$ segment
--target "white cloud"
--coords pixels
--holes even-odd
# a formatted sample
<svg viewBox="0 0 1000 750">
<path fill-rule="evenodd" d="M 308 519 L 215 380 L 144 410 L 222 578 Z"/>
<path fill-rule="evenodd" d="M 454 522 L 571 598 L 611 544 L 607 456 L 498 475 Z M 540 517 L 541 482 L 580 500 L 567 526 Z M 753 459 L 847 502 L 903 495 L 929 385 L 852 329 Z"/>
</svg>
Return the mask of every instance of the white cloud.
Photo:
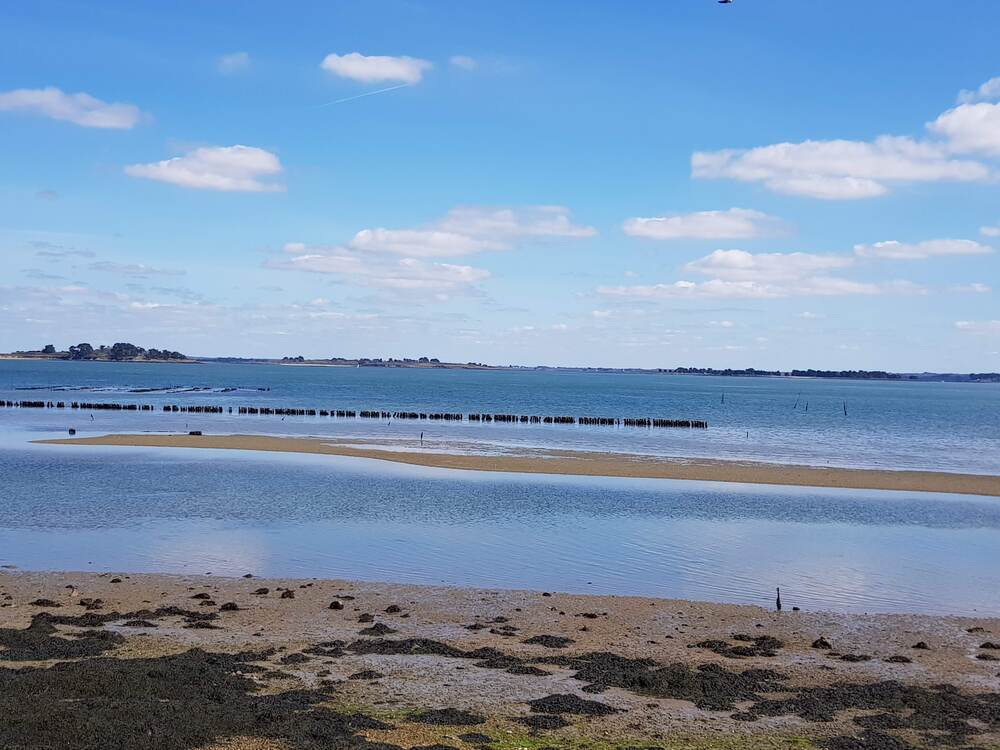
<svg viewBox="0 0 1000 750">
<path fill-rule="evenodd" d="M 965 104 L 995 99 L 1000 99 L 1000 77 L 994 77 L 985 82 L 975 91 L 964 90 L 960 92 L 958 99 L 959 104 Z"/>
<path fill-rule="evenodd" d="M 984 226 L 980 228 L 980 234 L 987 237 L 1000 237 L 1000 224 L 995 226 Z"/>
<path fill-rule="evenodd" d="M 681 280 L 669 284 L 663 283 L 648 285 L 618 286 L 600 286 L 597 290 L 599 294 L 607 296 L 647 299 L 688 298 L 750 298 L 765 299 L 783 296 L 778 289 L 767 285 L 762 285 L 755 282 L 731 282 L 717 279 L 699 283 Z"/>
<path fill-rule="evenodd" d="M 742 250 L 734 249 L 715 251 L 684 266 L 683 272 L 710 277 L 707 281 L 699 282 L 684 279 L 671 283 L 623 286 L 603 286 L 598 288 L 598 293 L 609 296 L 628 297 L 644 299 L 685 298 L 722 298 L 767 299 L 798 296 L 827 296 L 895 294 L 919 294 L 926 290 L 906 280 L 872 283 L 835 276 L 830 272 L 854 266 L 858 260 L 852 255 L 826 255 L 796 252 L 790 253 L 752 253 Z"/>
<path fill-rule="evenodd" d="M 478 67 L 478 63 L 474 58 L 463 55 L 454 55 L 449 59 L 449 63 L 453 66 L 467 70 L 474 70 Z"/>
<path fill-rule="evenodd" d="M 950 149 L 957 153 L 981 153 L 994 156 L 1000 156 L 1000 103 L 981 103 L 960 105 L 942 114 L 934 121 L 928 124 L 928 128 L 933 132 L 946 138 Z"/>
<path fill-rule="evenodd" d="M 403 292 L 433 292 L 462 290 L 490 277 L 489 271 L 469 266 L 425 261 L 413 258 L 390 258 L 358 252 L 345 247 L 323 248 L 311 248 L 298 243 L 289 243 L 284 250 L 293 256 L 286 262 L 270 262 L 269 267 L 339 275 L 362 285 Z"/>
<path fill-rule="evenodd" d="M 949 292 L 963 293 L 984 294 L 993 292 L 992 291 L 991 287 L 985 284 L 977 282 L 966 284 L 957 284 L 946 287 Z"/>
<path fill-rule="evenodd" d="M 571 223 L 567 209 L 555 206 L 531 206 L 518 209 L 511 208 L 461 207 L 452 210 L 442 219 L 428 226 L 404 229 L 375 228 L 362 230 L 344 244 L 314 248 L 303 243 L 289 243 L 284 246 L 285 253 L 293 256 L 290 260 L 268 262 L 268 267 L 338 275 L 352 283 L 399 292 L 429 292 L 441 294 L 452 292 L 469 292 L 480 282 L 490 277 L 489 271 L 471 266 L 429 261 L 424 259 L 462 256 L 489 250 L 508 250 L 525 238 L 571 238 L 592 236 L 594 229 Z"/>
<path fill-rule="evenodd" d="M 896 241 L 884 241 L 868 245 L 862 244 L 854 246 L 854 251 L 857 256 L 901 260 L 925 259 L 933 257 L 950 256 L 984 255 L 995 252 L 991 247 L 971 240 L 955 239 L 938 239 L 909 244 Z"/>
<path fill-rule="evenodd" d="M 685 270 L 730 281 L 778 281 L 795 279 L 852 265 L 854 260 L 848 256 L 808 254 L 799 252 L 789 253 L 752 253 L 738 249 L 728 250 L 719 250 L 685 265 Z"/>
<path fill-rule="evenodd" d="M 130 129 L 138 123 L 142 115 L 141 111 L 135 105 L 122 103 L 107 103 L 86 93 L 67 94 L 55 87 L 49 87 L 42 89 L 21 89 L 0 93 L 0 111 L 17 111 L 40 115 L 57 120 L 70 122 L 84 127 L 114 129 Z"/>
<path fill-rule="evenodd" d="M 283 170 L 278 157 L 271 152 L 258 148 L 240 145 L 225 147 L 204 147 L 198 148 L 185 155 L 149 164 L 137 164 L 124 167 L 127 175 L 164 182 L 188 188 L 233 192 L 277 192 L 286 189 L 280 184 L 260 180 L 278 174 Z"/>
<path fill-rule="evenodd" d="M 799 313 L 798 317 L 804 320 L 815 320 L 823 318 L 825 316 L 809 311 L 804 311 Z"/>
<path fill-rule="evenodd" d="M 88 264 L 87 268 L 92 271 L 107 272 L 125 276 L 144 277 L 152 275 L 184 275 L 184 270 L 163 269 L 149 266 L 142 264 L 126 264 L 107 261 L 99 261 Z"/>
<path fill-rule="evenodd" d="M 897 281 L 880 284 L 860 282 L 836 277 L 812 277 L 792 281 L 777 283 L 750 281 L 732 281 L 713 279 L 704 282 L 678 281 L 671 284 L 665 284 L 607 287 L 597 287 L 601 295 L 645 299 L 693 298 L 738 299 L 772 299 L 797 296 L 829 296 L 898 294 L 915 294 L 923 292 L 922 288 L 909 282 Z"/>
<path fill-rule="evenodd" d="M 986 165 L 974 161 L 954 159 L 943 145 L 916 141 L 907 137 L 882 136 L 871 142 L 840 140 L 784 143 L 744 150 L 731 149 L 712 152 L 695 152 L 692 157 L 692 177 L 712 179 L 726 178 L 746 182 L 762 182 L 772 191 L 829 200 L 847 200 L 873 197 L 885 194 L 892 182 L 971 181 L 986 180 L 992 174 Z"/>
<path fill-rule="evenodd" d="M 426 60 L 404 56 L 366 56 L 356 52 L 343 55 L 331 53 L 325 57 L 321 64 L 321 68 L 337 76 L 365 83 L 393 82 L 415 84 L 421 81 L 424 72 L 432 68 L 432 63 Z"/>
<path fill-rule="evenodd" d="M 955 327 L 959 330 L 972 333 L 987 334 L 1000 334 L 1000 320 L 962 320 L 954 322 Z"/>
<path fill-rule="evenodd" d="M 725 209 L 646 218 L 642 217 L 629 218 L 623 224 L 623 230 L 627 235 L 661 240 L 680 239 L 746 239 L 774 234 L 779 228 L 780 220 L 758 211 L 740 208 Z"/>
<path fill-rule="evenodd" d="M 217 70 L 223 74 L 231 74 L 243 71 L 249 68 L 251 63 L 251 59 L 249 53 L 242 51 L 231 53 L 220 56 L 217 61 Z"/>
<path fill-rule="evenodd" d="M 692 177 L 711 179 L 721 178 L 762 183 L 772 191 L 829 200 L 863 199 L 884 195 L 896 183 L 949 181 L 985 181 L 996 177 L 996 169 L 987 163 L 955 157 L 962 154 L 977 154 L 994 157 L 1000 156 L 1000 104 L 988 101 L 1000 98 L 1000 80 L 1000 76 L 984 83 L 977 91 L 961 91 L 958 105 L 941 114 L 925 126 L 934 139 L 918 139 L 908 136 L 882 135 L 871 141 L 834 140 L 781 143 L 749 149 L 730 149 L 693 153 L 692 158 Z"/>
<path fill-rule="evenodd" d="M 419 257 L 441 257 L 462 256 L 486 250 L 502 249 L 503 245 L 496 241 L 477 238 L 466 234 L 430 229 L 415 229 L 393 230 L 381 228 L 360 230 L 348 244 L 352 249 L 382 252 Z"/>
<path fill-rule="evenodd" d="M 443 219 L 424 227 L 405 229 L 374 228 L 361 230 L 347 244 L 351 249 L 420 257 L 457 257 L 489 250 L 508 250 L 517 239 L 526 237 L 577 238 L 593 236 L 596 232 L 595 228 L 574 224 L 570 219 L 568 209 L 556 206 L 532 206 L 519 209 L 496 207 L 459 207 L 451 210 Z"/>
</svg>

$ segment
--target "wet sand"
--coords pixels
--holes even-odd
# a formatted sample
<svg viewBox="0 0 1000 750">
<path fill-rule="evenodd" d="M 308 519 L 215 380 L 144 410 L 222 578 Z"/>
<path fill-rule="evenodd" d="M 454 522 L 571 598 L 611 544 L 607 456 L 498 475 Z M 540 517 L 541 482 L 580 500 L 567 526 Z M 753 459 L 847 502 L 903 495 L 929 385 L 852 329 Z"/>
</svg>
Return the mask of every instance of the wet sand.
<svg viewBox="0 0 1000 750">
<path fill-rule="evenodd" d="M 430 467 L 480 471 L 691 480 L 859 489 L 921 491 L 1000 496 L 1000 477 L 942 472 L 834 468 L 701 459 L 674 459 L 626 454 L 555 450 L 543 450 L 520 454 L 484 455 L 422 451 L 418 444 L 389 449 L 324 438 L 301 438 L 258 435 L 111 434 L 103 436 L 69 438 L 35 441 L 41 443 L 87 445 L 204 448 L 336 455 L 382 460 Z"/>
<path fill-rule="evenodd" d="M 790 601 L 781 613 L 753 607 L 643 598 L 449 588 L 326 580 L 282 580 L 99 573 L 39 573 L 0 571 L 0 747 L 296 750 L 327 747 L 355 750 L 444 747 L 466 750 L 533 748 L 832 748 L 996 747 L 1000 737 L 1000 620 L 906 615 L 847 615 L 792 611 Z"/>
</svg>

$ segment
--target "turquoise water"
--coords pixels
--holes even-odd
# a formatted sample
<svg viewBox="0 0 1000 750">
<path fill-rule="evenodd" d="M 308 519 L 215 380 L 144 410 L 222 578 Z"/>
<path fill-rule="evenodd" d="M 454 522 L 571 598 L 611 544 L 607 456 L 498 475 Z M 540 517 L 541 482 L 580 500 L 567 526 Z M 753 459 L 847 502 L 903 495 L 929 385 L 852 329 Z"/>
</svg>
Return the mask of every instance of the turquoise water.
<svg viewBox="0 0 1000 750">
<path fill-rule="evenodd" d="M 202 429 L 206 431 L 325 435 L 385 442 L 412 440 L 424 430 L 430 448 L 455 446 L 488 452 L 539 446 L 844 465 L 1000 473 L 999 387 L 979 385 L 845 382 L 537 372 L 479 372 L 303 368 L 272 366 L 1 362 L 0 398 L 333 408 L 658 417 L 708 419 L 709 430 L 375 422 L 345 419 L 102 412 L 0 408 L 0 562 L 28 569 L 73 569 L 323 577 L 663 596 L 769 605 L 779 584 L 789 606 L 840 611 L 897 611 L 1000 615 L 1000 499 L 957 495 L 773 487 L 700 482 L 531 476 L 448 471 L 337 457 L 199 450 L 32 445 L 31 438 L 94 431 Z M 208 388 L 194 393 L 134 392 L 168 386 Z"/>
</svg>

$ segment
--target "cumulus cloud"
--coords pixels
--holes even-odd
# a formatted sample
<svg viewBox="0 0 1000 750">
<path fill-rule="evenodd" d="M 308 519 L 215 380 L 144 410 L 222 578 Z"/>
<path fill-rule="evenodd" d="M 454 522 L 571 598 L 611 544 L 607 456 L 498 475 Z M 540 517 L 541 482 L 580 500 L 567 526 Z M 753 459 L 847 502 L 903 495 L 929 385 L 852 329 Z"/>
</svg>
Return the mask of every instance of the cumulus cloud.
<svg viewBox="0 0 1000 750">
<path fill-rule="evenodd" d="M 125 173 L 131 176 L 165 182 L 187 188 L 234 192 L 275 192 L 284 191 L 284 185 L 263 180 L 278 174 L 283 170 L 277 155 L 263 149 L 241 145 L 225 147 L 201 147 L 181 156 L 153 163 L 129 165 L 125 169 Z"/>
<path fill-rule="evenodd" d="M 623 224 L 623 230 L 627 235 L 660 240 L 685 239 L 747 239 L 773 234 L 781 228 L 779 220 L 762 212 L 740 208 L 731 208 L 727 210 L 717 210 L 653 217 L 636 217 L 627 219 Z"/>
<path fill-rule="evenodd" d="M 454 55 L 449 60 L 450 65 L 466 70 L 475 70 L 478 66 L 478 61 L 471 57 L 463 55 Z"/>
<path fill-rule="evenodd" d="M 958 104 L 973 104 L 976 102 L 984 102 L 993 99 L 1000 99 L 1000 77 L 992 78 L 974 91 L 964 90 L 958 94 Z"/>
<path fill-rule="evenodd" d="M 421 81 L 424 73 L 433 67 L 431 61 L 405 56 L 367 56 L 357 52 L 344 55 L 332 53 L 326 56 L 320 65 L 322 69 L 337 76 L 364 83 L 395 82 L 409 84 L 415 84 Z"/>
<path fill-rule="evenodd" d="M 57 120 L 70 122 L 83 127 L 111 129 L 132 129 L 140 120 L 142 113 L 135 105 L 123 103 L 108 103 L 86 93 L 67 94 L 55 86 L 42 89 L 21 89 L 0 93 L 0 111 L 22 112 L 44 116 Z"/>
<path fill-rule="evenodd" d="M 797 143 L 787 142 L 747 149 L 727 149 L 693 153 L 691 161 L 693 178 L 726 179 L 760 183 L 775 192 L 829 200 L 846 200 L 870 198 L 886 194 L 895 184 L 948 181 L 959 182 L 985 181 L 996 177 L 995 166 L 965 156 L 1000 157 L 1000 103 L 990 102 L 1000 97 L 1000 78 L 993 78 L 974 91 L 961 91 L 958 105 L 941 114 L 925 126 L 932 138 L 919 139 L 910 136 L 882 135 L 870 141 L 840 140 L 808 140 Z"/>
<path fill-rule="evenodd" d="M 896 241 L 885 241 L 868 244 L 855 245 L 854 251 L 857 256 L 864 257 L 903 260 L 925 259 L 933 257 L 980 255 L 994 253 L 991 247 L 971 240 L 957 239 L 937 239 L 913 243 L 904 243 Z"/>
<path fill-rule="evenodd" d="M 993 226 L 984 226 L 980 228 L 980 234 L 987 237 L 1000 237 L 1000 224 Z"/>
<path fill-rule="evenodd" d="M 240 72 L 249 68 L 251 64 L 250 54 L 244 51 L 239 51 L 220 56 L 217 61 L 216 67 L 219 72 L 226 75 Z"/>
<path fill-rule="evenodd" d="M 1000 334 L 1000 320 L 962 320 L 954 322 L 955 327 L 959 330 L 972 333 L 985 334 Z"/>
<path fill-rule="evenodd" d="M 882 136 L 871 142 L 840 140 L 777 144 L 745 150 L 732 149 L 710 152 L 695 152 L 692 157 L 692 177 L 706 179 L 726 178 L 746 182 L 760 182 L 775 192 L 832 200 L 846 200 L 875 197 L 888 193 L 890 182 L 980 181 L 990 178 L 991 170 L 980 162 L 953 158 L 944 145 L 917 141 L 907 137 Z"/>
<path fill-rule="evenodd" d="M 961 104 L 974 103 L 980 101 L 986 101 L 996 99 L 1000 99 L 1000 77 L 994 77 L 985 82 L 977 89 L 973 91 L 965 90 L 959 93 L 958 102 Z"/>
<path fill-rule="evenodd" d="M 949 148 L 956 153 L 980 153 L 992 156 L 1000 156 L 1000 103 L 981 103 L 960 105 L 944 113 L 927 125 L 931 131 L 947 139 Z"/>
</svg>

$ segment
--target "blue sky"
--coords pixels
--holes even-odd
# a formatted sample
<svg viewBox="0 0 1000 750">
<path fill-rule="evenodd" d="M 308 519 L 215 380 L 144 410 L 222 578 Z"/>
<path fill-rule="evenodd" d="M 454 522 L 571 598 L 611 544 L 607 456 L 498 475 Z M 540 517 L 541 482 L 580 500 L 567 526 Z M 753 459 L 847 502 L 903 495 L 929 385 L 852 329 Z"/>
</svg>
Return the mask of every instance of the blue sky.
<svg viewBox="0 0 1000 750">
<path fill-rule="evenodd" d="M 996 2 L 785 2 L 686 0 L 669 3 L 406 2 L 373 0 L 365 3 L 128 3 L 38 2 L 8 7 L 0 35 L 0 245 L 6 270 L 0 284 L 0 350 L 125 340 L 202 355 L 423 356 L 496 363 L 669 367 L 682 365 L 980 371 L 1000 369 L 1000 182 L 1000 64 L 995 37 L 1000 11 Z"/>
</svg>

